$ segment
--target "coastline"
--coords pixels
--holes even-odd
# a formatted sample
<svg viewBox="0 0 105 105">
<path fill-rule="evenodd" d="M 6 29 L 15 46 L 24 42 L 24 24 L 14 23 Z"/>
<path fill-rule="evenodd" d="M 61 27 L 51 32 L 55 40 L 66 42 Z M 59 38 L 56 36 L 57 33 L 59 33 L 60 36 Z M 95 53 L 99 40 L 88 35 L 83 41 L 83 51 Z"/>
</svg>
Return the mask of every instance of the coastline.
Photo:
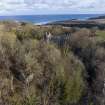
<svg viewBox="0 0 105 105">
<path fill-rule="evenodd" d="M 59 21 L 75 20 L 87 20 L 87 19 L 99 16 L 102 16 L 98 14 L 63 14 L 61 15 L 26 15 L 12 16 L 0 16 L 0 20 L 2 21 L 4 20 L 8 20 L 12 21 L 10 20 L 14 21 L 12 20 L 22 22 L 27 22 L 32 23 L 37 25 L 41 25 L 54 22 Z"/>
<path fill-rule="evenodd" d="M 47 21 L 49 20 L 43 21 L 39 19 L 41 21 L 37 22 L 31 22 L 31 19 L 29 23 L 29 21 L 22 20 L 20 21 L 16 19 L 12 20 L 13 22 L 20 23 L 20 24 L 23 23 L 27 24 L 30 23 L 34 25 L 41 26 L 48 26 L 46 27 L 51 26 L 58 26 L 56 25 L 60 26 L 58 25 L 66 27 L 72 27 L 85 28 L 89 28 L 96 27 L 100 29 L 105 29 L 105 20 L 104 16 L 96 16 L 98 17 L 90 18 L 92 17 L 88 18 L 90 17 L 86 18 L 86 16 L 84 19 L 80 18 L 76 19 L 76 18 L 69 19 L 65 19 L 65 18 L 62 20 L 51 20 Z M 8 19 L 6 20 L 2 20 L 5 21 L 12 21 Z M 1 22 L 3 21 L 1 20 L 0 20 Z M 44 16 L 43 18 L 45 18 Z"/>
<path fill-rule="evenodd" d="M 70 20 L 58 21 L 45 24 L 47 25 L 60 25 L 66 27 L 73 27 L 86 28 L 91 28 L 96 27 L 100 29 L 105 29 L 105 16 L 100 16 L 98 17 L 90 18 L 82 20 L 83 19 L 76 19 Z M 102 17 L 103 17 L 103 18 L 102 19 Z"/>
</svg>

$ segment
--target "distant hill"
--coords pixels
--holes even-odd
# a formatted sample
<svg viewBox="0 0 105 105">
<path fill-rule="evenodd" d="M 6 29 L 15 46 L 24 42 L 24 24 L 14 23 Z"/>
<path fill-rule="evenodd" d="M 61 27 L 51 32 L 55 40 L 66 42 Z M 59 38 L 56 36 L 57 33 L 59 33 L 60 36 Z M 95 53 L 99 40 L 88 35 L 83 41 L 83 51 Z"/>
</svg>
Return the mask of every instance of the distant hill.
<svg viewBox="0 0 105 105">
<path fill-rule="evenodd" d="M 105 19 L 105 14 L 104 16 L 100 16 L 91 18 L 89 18 L 89 20 L 96 19 Z"/>
<path fill-rule="evenodd" d="M 100 29 L 105 29 L 105 19 L 90 19 L 88 20 L 70 20 L 62 21 L 58 21 L 46 24 L 47 25 L 60 25 L 66 27 L 74 27 L 85 28 L 83 27 L 88 28 L 98 27 Z"/>
</svg>

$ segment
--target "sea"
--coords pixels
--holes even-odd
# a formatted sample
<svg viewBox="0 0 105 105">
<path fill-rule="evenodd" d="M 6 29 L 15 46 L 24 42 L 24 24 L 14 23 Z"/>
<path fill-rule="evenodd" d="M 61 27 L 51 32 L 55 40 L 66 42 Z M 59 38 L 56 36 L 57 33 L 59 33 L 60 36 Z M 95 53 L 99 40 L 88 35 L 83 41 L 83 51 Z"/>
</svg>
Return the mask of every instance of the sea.
<svg viewBox="0 0 105 105">
<path fill-rule="evenodd" d="M 23 15 L 9 16 L 0 16 L 0 21 L 7 20 L 12 21 L 27 22 L 37 24 L 41 25 L 39 24 L 44 24 L 57 21 L 72 20 L 76 19 L 80 20 L 84 20 L 95 17 L 102 16 L 105 14 L 68 14 L 64 15 L 66 14 L 62 14 L 60 15 Z"/>
</svg>

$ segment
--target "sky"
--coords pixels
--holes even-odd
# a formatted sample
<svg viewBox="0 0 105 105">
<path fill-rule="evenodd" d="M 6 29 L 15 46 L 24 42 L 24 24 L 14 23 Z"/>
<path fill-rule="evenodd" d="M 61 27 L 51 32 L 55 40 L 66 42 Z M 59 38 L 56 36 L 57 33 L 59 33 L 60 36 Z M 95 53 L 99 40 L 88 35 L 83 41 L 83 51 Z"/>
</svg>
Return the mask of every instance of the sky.
<svg viewBox="0 0 105 105">
<path fill-rule="evenodd" d="M 0 0 L 0 15 L 24 15 L 41 14 L 101 14 L 105 13 L 105 0 Z"/>
</svg>

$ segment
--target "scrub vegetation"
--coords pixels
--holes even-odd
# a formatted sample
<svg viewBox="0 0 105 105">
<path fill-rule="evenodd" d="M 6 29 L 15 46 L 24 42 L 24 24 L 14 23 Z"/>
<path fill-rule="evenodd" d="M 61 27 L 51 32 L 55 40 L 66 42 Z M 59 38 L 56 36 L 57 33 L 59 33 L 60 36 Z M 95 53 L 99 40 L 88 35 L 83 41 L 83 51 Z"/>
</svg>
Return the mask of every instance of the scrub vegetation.
<svg viewBox="0 0 105 105">
<path fill-rule="evenodd" d="M 19 23 L 13 22 L 5 21 L 0 23 L 0 105 L 105 105 L 105 89 L 104 85 L 105 81 L 105 35 L 105 30 L 80 28 L 69 27 L 57 26 L 37 26 L 27 23 Z"/>
</svg>

